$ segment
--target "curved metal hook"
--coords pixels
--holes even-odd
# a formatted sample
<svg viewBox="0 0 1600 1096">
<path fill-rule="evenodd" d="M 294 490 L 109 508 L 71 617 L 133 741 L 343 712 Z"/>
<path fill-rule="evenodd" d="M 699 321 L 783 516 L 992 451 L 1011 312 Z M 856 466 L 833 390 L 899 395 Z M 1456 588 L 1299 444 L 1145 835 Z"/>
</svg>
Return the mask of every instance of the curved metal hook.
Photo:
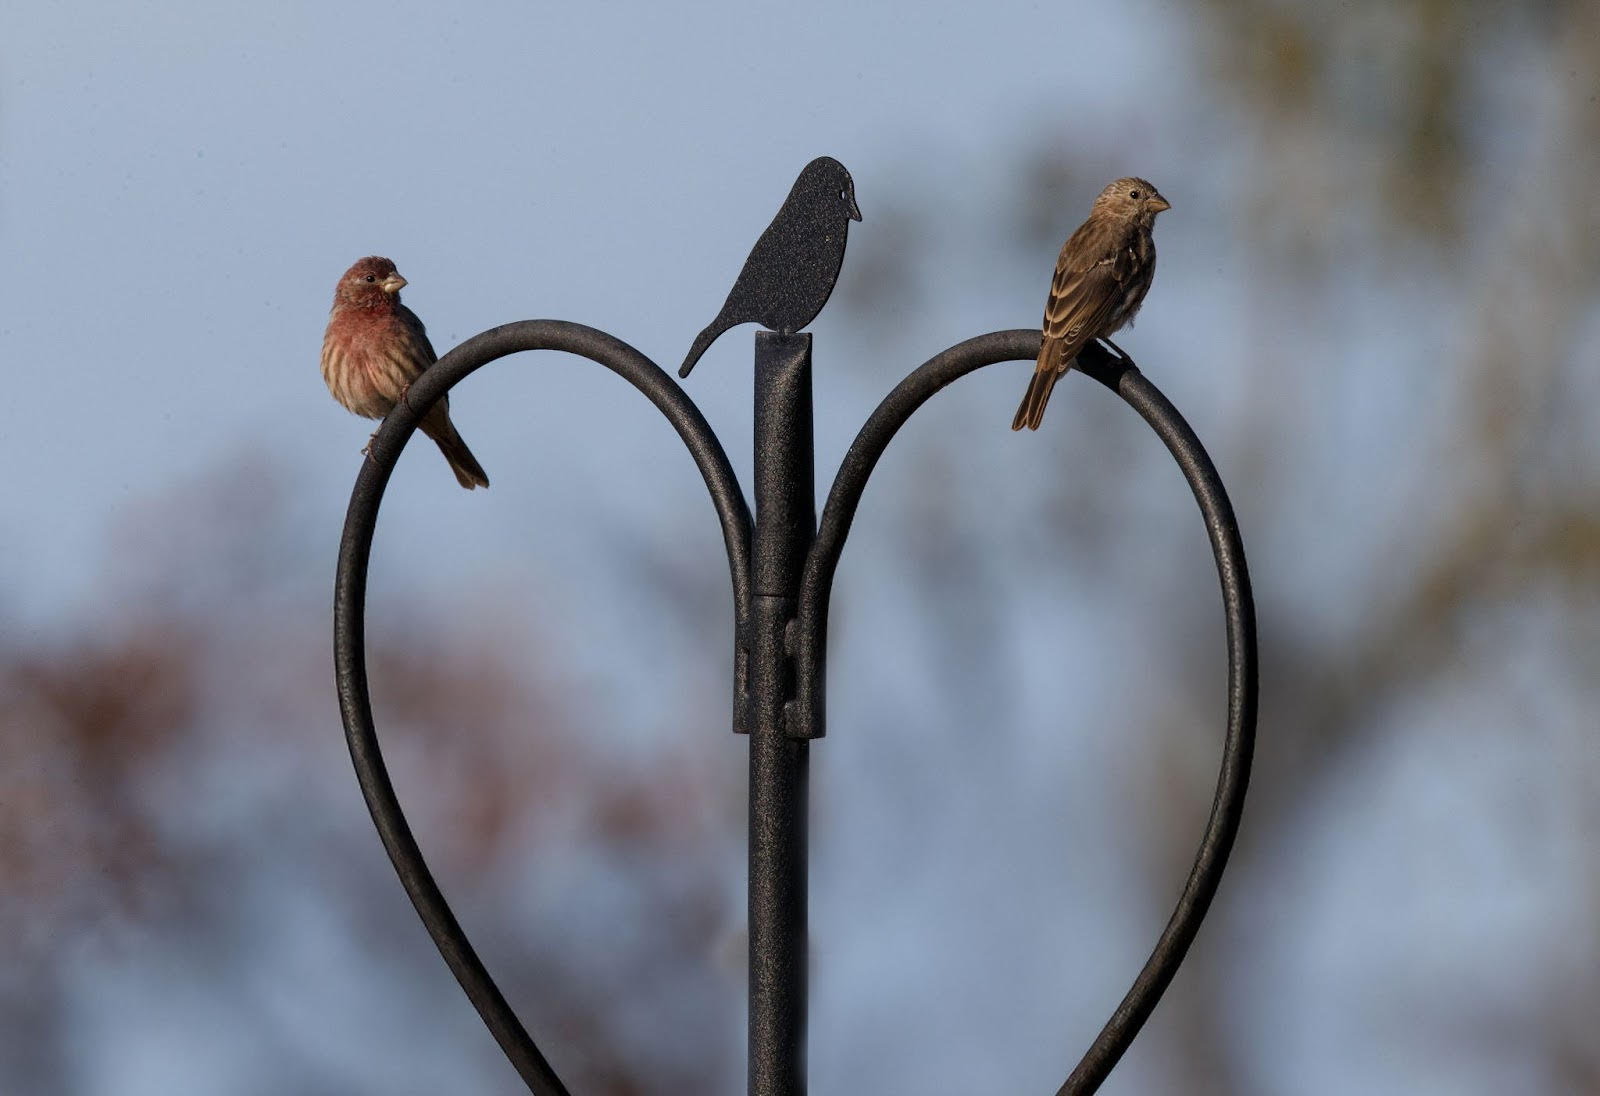
<svg viewBox="0 0 1600 1096">
<path fill-rule="evenodd" d="M 433 878 L 411 832 L 383 762 L 374 727 L 366 670 L 364 605 L 370 552 L 382 494 L 400 453 L 424 413 L 455 384 L 487 363 L 520 350 L 559 350 L 583 356 L 614 371 L 642 392 L 670 421 L 690 451 L 709 489 L 721 523 L 732 577 L 738 635 L 743 635 L 750 587 L 751 516 L 728 459 L 699 410 L 665 372 L 637 350 L 602 331 L 565 321 L 538 320 L 507 324 L 484 332 L 455 347 L 422 375 L 378 429 L 353 490 L 339 551 L 334 620 L 336 684 L 351 756 L 368 808 L 402 884 L 452 972 L 530 1091 L 541 1096 L 568 1096 L 567 1091 L 514 1013 L 475 952 Z"/>
<path fill-rule="evenodd" d="M 1096 343 L 1079 355 L 1077 368 L 1113 390 L 1151 425 L 1179 464 L 1201 508 L 1216 561 L 1223 595 L 1228 649 L 1228 722 L 1220 774 L 1212 810 L 1192 868 L 1174 912 L 1133 985 L 1056 1096 L 1079 1096 L 1096 1091 L 1137 1035 L 1177 971 L 1216 892 L 1241 818 L 1253 751 L 1257 705 L 1257 659 L 1254 608 L 1241 537 L 1226 491 L 1204 448 L 1177 410 L 1128 360 L 1115 358 Z M 894 435 L 935 392 L 981 367 L 1007 361 L 1036 359 L 1042 335 L 1036 328 L 993 332 L 950 347 L 911 373 L 882 401 L 852 443 L 835 478 L 804 573 L 792 646 L 797 665 L 794 734 L 809 738 L 823 734 L 826 628 L 831 587 L 842 549 L 869 476 Z"/>
</svg>

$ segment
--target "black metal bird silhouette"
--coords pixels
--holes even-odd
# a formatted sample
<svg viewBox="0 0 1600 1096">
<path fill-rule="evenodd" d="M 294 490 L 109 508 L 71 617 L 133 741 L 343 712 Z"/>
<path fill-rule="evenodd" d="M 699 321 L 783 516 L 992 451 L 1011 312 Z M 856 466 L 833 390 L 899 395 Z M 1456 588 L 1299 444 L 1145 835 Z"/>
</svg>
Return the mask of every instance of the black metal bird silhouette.
<svg viewBox="0 0 1600 1096">
<path fill-rule="evenodd" d="M 849 171 L 837 160 L 824 156 L 811 161 L 802 171 L 777 215 L 758 239 L 717 317 L 697 336 L 678 374 L 685 378 L 715 338 L 733 326 L 752 321 L 786 335 L 802 330 L 818 315 L 831 294 L 844 258 L 848 220 L 862 220 Z"/>
</svg>

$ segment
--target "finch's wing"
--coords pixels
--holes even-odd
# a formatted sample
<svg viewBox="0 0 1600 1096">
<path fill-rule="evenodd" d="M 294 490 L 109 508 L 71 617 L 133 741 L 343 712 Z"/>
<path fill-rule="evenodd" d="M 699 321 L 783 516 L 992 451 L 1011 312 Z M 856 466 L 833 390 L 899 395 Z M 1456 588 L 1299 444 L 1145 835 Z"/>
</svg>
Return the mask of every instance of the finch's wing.
<svg viewBox="0 0 1600 1096">
<path fill-rule="evenodd" d="M 396 307 L 396 314 L 402 325 L 406 337 L 416 355 L 417 359 L 424 368 L 433 364 L 438 358 L 427 336 L 424 324 L 416 314 L 402 303 Z"/>
<path fill-rule="evenodd" d="M 1011 427 L 1037 429 L 1055 383 L 1089 341 L 1108 332 L 1133 272 L 1133 255 L 1105 225 L 1091 218 L 1075 231 L 1060 252 L 1045 310 L 1042 341 L 1033 376 Z"/>
<path fill-rule="evenodd" d="M 1126 249 L 1118 247 L 1114 241 L 1104 241 L 1094 225 L 1086 223 L 1067 243 L 1059 257 L 1045 311 L 1043 331 L 1045 341 L 1055 352 L 1054 364 L 1057 368 L 1071 361 L 1087 342 L 1098 336 L 1114 314 L 1131 268 Z"/>
</svg>

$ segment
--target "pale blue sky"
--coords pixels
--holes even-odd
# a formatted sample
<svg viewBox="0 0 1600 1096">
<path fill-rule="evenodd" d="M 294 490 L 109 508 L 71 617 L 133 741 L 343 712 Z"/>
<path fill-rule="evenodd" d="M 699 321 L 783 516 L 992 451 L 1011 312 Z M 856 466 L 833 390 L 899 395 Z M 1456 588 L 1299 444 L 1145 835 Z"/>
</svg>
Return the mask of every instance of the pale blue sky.
<svg viewBox="0 0 1600 1096">
<path fill-rule="evenodd" d="M 603 326 L 668 365 L 718 305 L 729 279 L 800 166 L 820 152 L 838 156 L 854 171 L 871 231 L 889 189 L 925 188 L 941 219 L 959 227 L 995 195 L 997 157 L 1037 127 L 1082 127 L 1081 113 L 1113 111 L 1122 157 L 1154 176 L 1174 157 L 1159 138 L 1176 84 L 1164 77 L 1132 102 L 1114 85 L 1066 70 L 1036 46 L 1041 27 L 1065 18 L 1059 7 L 1025 3 L 934 11 L 891 5 L 490 5 L 474 10 L 404 2 L 384 5 L 18 5 L 0 52 L 0 346 L 20 411 L 0 433 L 0 457 L 10 471 L 1 535 L 10 573 L 30 576 L 3 599 L 36 619 L 81 595 L 108 521 L 160 485 L 196 476 L 232 450 L 256 448 L 303 471 L 331 519 L 352 476 L 365 428 L 327 400 L 314 366 L 333 281 L 353 258 L 376 251 L 395 258 L 440 351 L 477 330 L 513 319 L 554 316 Z M 594 436 L 584 423 L 618 401 L 601 383 L 557 368 L 557 379 L 501 399 L 487 376 L 457 395 L 458 421 L 496 480 L 495 500 L 522 491 L 510 452 L 525 397 L 562 408 L 542 429 L 553 447 Z M 924 354 L 976 330 L 1035 323 L 1038 301 L 973 296 L 981 280 L 947 263 L 917 272 L 933 295 L 961 298 L 964 314 L 914 342 Z M 1153 28 L 1173 29 L 1179 6 L 1133 5 L 1075 27 L 1073 41 L 1110 70 L 1132 60 Z M 742 413 L 745 393 L 713 383 L 749 349 L 744 331 L 720 345 L 694 391 L 715 418 Z M 418 505 L 466 508 L 430 470 L 417 474 Z M 823 353 L 862 352 L 826 313 L 817 326 Z M 961 259 L 992 266 L 1008 242 L 962 241 Z"/>
<path fill-rule="evenodd" d="M 819 494 L 850 437 L 894 379 L 968 335 L 1038 323 L 1053 255 L 1017 243 L 1015 204 L 1023 154 L 1058 139 L 1080 189 L 1056 215 L 1064 238 L 1104 179 L 1146 174 L 1174 203 L 1159 225 L 1160 275 L 1128 348 L 1186 413 L 1233 487 L 1263 600 L 1330 647 L 1380 599 L 1400 522 L 1424 531 L 1454 466 L 1430 445 L 1452 387 L 1449 356 L 1475 300 L 1427 263 L 1378 270 L 1359 239 L 1322 241 L 1333 272 L 1290 284 L 1247 230 L 1239 180 L 1264 164 L 1263 136 L 1211 82 L 1217 30 L 1179 2 L 923 4 L 45 4 L 5 0 L 0 41 L 0 357 L 12 399 L 0 435 L 0 640 L 19 644 L 91 618 L 95 598 L 126 594 L 167 520 L 223 468 L 264 466 L 292 492 L 293 531 L 279 561 L 300 586 L 331 591 L 338 530 L 370 425 L 332 403 L 316 365 L 335 278 L 369 252 L 394 258 L 440 353 L 479 330 L 516 319 L 555 317 L 601 326 L 671 369 L 716 307 L 803 163 L 830 153 L 852 170 L 861 207 L 838 295 L 815 325 Z M 1176 652 L 1217 640 L 1168 603 L 1215 583 L 1188 491 L 1133 417 L 1097 392 L 1052 404 L 1051 430 L 1020 438 L 1006 430 L 1027 366 L 988 370 L 932 403 L 883 462 L 839 574 L 829 740 L 817 749 L 813 1078 L 817 1091 L 1050 1091 L 1144 958 L 1170 896 L 1146 894 L 1141 823 L 1180 784 L 1208 797 L 1220 735 L 1221 654 L 1198 722 L 1144 710 L 1146 682 L 1189 666 Z M 485 369 L 452 394 L 455 421 L 495 483 L 490 492 L 461 492 L 432 448 L 414 443 L 390 486 L 373 563 L 378 627 L 404 588 L 493 617 L 537 614 L 594 720 L 642 736 L 659 687 L 681 708 L 722 709 L 728 637 L 604 595 L 630 557 L 721 585 L 719 532 L 692 465 L 652 409 L 600 369 L 545 354 Z M 1479 707 L 1465 750 L 1435 729 L 1480 686 L 1458 680 L 1426 714 L 1411 713 L 1406 749 L 1369 754 L 1250 880 L 1261 902 L 1215 931 L 1260 936 L 1259 962 L 1229 973 L 1240 1008 L 1219 1026 L 1259 1049 L 1261 1092 L 1512 1092 L 1524 1060 L 1510 1056 L 1475 1090 L 1406 1038 L 1412 989 L 1448 960 L 1460 979 L 1516 993 L 1498 944 L 1540 938 L 1558 968 L 1565 893 L 1502 849 L 1503 834 L 1452 825 L 1490 794 L 1511 749 Z M 124 969 L 86 974 L 84 1093 L 210 1092 L 259 1051 L 242 1030 L 190 1061 L 188 1022 L 210 1008 L 202 979 L 158 999 L 137 956 Z M 917 555 L 942 547 L 898 540 L 910 513 L 977 530 L 973 629 L 998 667 L 970 695 L 942 697 Z M 1142 537 L 1094 551 L 1041 542 L 1037 487 L 1087 433 L 1107 443 L 1095 475 L 1127 477 L 1115 527 Z M 719 340 L 687 383 L 741 471 L 749 466 L 748 327 Z M 899 223 L 913 226 L 914 331 L 873 322 L 852 299 L 853 265 Z M 1173 1038 L 1156 1024 L 1106 1092 L 1157 1091 Z M 1293 185 L 1330 185 L 1347 145 L 1308 142 Z M 1496 70 L 1514 92 L 1535 88 L 1545 60 L 1530 51 Z M 451 1077 L 450 1030 L 412 1053 Z M 1259 415 L 1283 413 L 1299 428 L 1266 434 Z M 1128 577 L 1147 558 L 1166 568 L 1140 585 Z M 738 768 L 742 743 L 707 744 Z M 374 987 L 351 973 L 347 1001 Z M 1492 140 L 1517 140 L 1515 113 Z M 1496 238 L 1459 252 L 1498 255 Z"/>
</svg>

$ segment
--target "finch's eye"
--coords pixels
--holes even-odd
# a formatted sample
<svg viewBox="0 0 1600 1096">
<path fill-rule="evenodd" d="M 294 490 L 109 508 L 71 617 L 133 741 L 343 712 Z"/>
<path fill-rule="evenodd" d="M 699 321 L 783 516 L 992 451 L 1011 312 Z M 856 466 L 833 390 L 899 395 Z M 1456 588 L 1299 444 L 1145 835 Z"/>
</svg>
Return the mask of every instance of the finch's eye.
<svg viewBox="0 0 1600 1096">
<path fill-rule="evenodd" d="M 1134 200 L 1139 200 L 1141 197 L 1141 192 L 1137 189 L 1129 190 L 1129 197 Z"/>
<path fill-rule="evenodd" d="M 369 274 L 365 276 L 365 281 L 368 283 L 373 283 L 377 280 L 374 274 Z"/>
</svg>

